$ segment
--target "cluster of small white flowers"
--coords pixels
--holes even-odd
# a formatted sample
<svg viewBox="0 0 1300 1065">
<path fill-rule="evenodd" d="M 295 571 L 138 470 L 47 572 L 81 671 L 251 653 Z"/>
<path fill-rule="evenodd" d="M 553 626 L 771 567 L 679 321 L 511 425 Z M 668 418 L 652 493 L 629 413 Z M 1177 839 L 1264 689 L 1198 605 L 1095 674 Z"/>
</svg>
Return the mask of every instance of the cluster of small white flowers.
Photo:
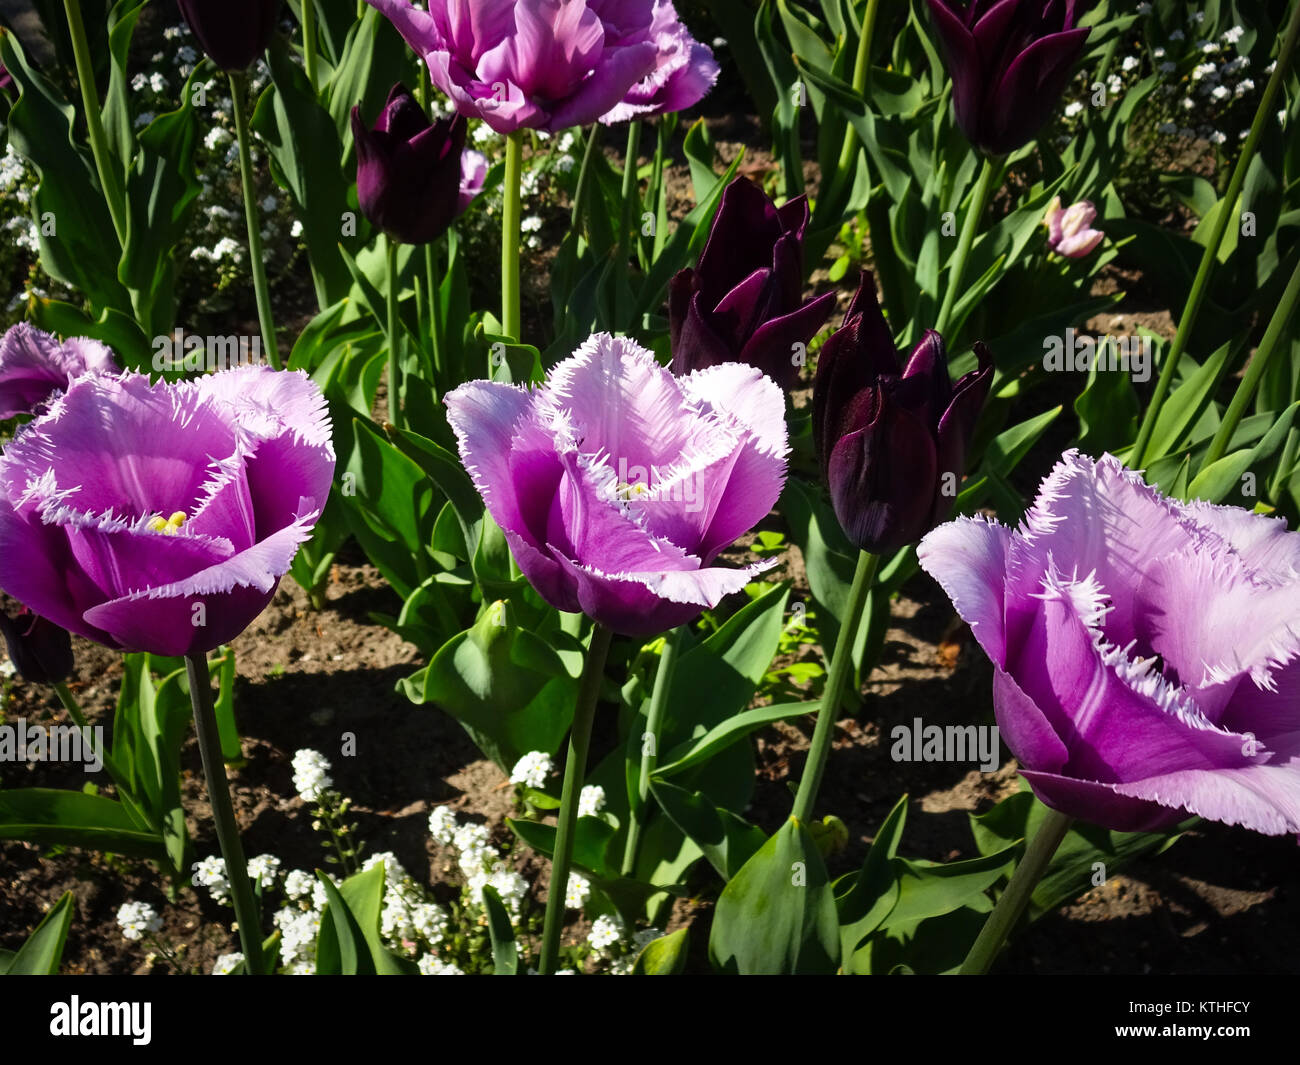
<svg viewBox="0 0 1300 1065">
<path fill-rule="evenodd" d="M 274 915 L 273 922 L 281 936 L 280 943 L 281 964 L 290 975 L 313 975 L 315 970 L 315 947 L 321 923 L 321 910 L 316 908 L 304 910 L 300 908 L 285 906 Z"/>
<path fill-rule="evenodd" d="M 456 964 L 444 962 L 433 955 L 425 955 L 419 959 L 417 963 L 420 973 L 424 975 L 466 975 Z"/>
<path fill-rule="evenodd" d="M 590 895 L 591 888 L 590 883 L 585 877 L 575 872 L 570 872 L 566 892 L 566 907 L 570 909 L 581 909 Z"/>
<path fill-rule="evenodd" d="M 210 151 L 216 152 L 231 144 L 234 139 L 232 134 L 222 126 L 214 125 L 204 137 L 205 147 Z"/>
<path fill-rule="evenodd" d="M 480 122 L 471 133 L 471 138 L 478 146 L 487 146 L 492 144 L 500 139 L 500 135 L 485 122 Z"/>
<path fill-rule="evenodd" d="M 434 838 L 458 850 L 458 865 L 466 880 L 466 892 L 475 905 L 482 905 L 482 889 L 490 885 L 502 900 L 513 921 L 517 921 L 521 913 L 522 902 L 530 887 L 524 878 L 505 864 L 502 854 L 490 844 L 490 832 L 486 825 L 474 823 L 461 823 L 447 807 L 439 807 L 430 818 L 430 829 Z"/>
<path fill-rule="evenodd" d="M 207 888 L 215 902 L 224 903 L 229 901 L 230 884 L 226 872 L 225 860 L 219 856 L 210 856 L 192 864 L 192 878 L 194 885 Z"/>
<path fill-rule="evenodd" d="M 535 789 L 542 788 L 553 767 L 550 756 L 541 751 L 532 751 L 520 758 L 513 768 L 509 781 L 514 784 L 522 784 Z M 531 231 L 526 228 L 531 219 L 525 219 L 521 226 L 526 231 Z M 535 229 L 540 227 L 542 221 L 538 217 Z"/>
<path fill-rule="evenodd" d="M 232 975 L 242 965 L 245 959 L 241 952 L 232 952 L 218 957 L 213 968 L 213 975 Z"/>
<path fill-rule="evenodd" d="M 237 262 L 242 260 L 244 256 L 244 249 L 242 245 L 230 237 L 222 237 L 212 249 L 201 247 L 194 248 L 191 252 L 191 259 L 218 262 L 227 258 Z"/>
<path fill-rule="evenodd" d="M 597 816 L 604 807 L 606 802 L 605 792 L 602 786 L 596 785 L 588 785 L 583 788 L 579 796 L 578 809 L 578 816 Z"/>
<path fill-rule="evenodd" d="M 284 892 L 287 898 L 293 901 L 298 901 L 310 897 L 319 882 L 313 875 L 302 870 L 291 870 L 284 879 Z"/>
<path fill-rule="evenodd" d="M 147 933 L 155 933 L 162 929 L 162 921 L 156 910 L 149 903 L 128 901 L 119 908 L 117 915 L 117 921 L 125 938 L 132 940 L 139 940 Z"/>
<path fill-rule="evenodd" d="M 1219 105 L 1226 105 L 1255 91 L 1255 80 L 1243 76 L 1250 66 L 1249 56 L 1229 54 L 1245 34 L 1242 26 L 1234 26 L 1224 32 L 1218 41 L 1201 39 L 1195 42 L 1195 50 L 1202 58 L 1195 65 L 1183 86 L 1188 93 L 1178 103 L 1183 111 L 1189 113 Z M 1208 122 L 1197 127 L 1167 121 L 1157 124 L 1157 132 L 1189 139 L 1201 138 L 1217 146 L 1226 143 L 1229 138 L 1225 131 Z M 1155 48 L 1152 55 L 1159 61 L 1156 70 L 1163 75 L 1173 75 L 1179 67 L 1173 60 L 1165 58 L 1165 48 Z M 1179 85 L 1172 82 L 1161 87 L 1161 93 L 1167 97 L 1179 92 Z M 1186 35 L 1180 29 L 1168 35 L 1171 42 L 1184 40 Z M 1193 23 L 1202 21 L 1193 15 Z"/>
<path fill-rule="evenodd" d="M 622 940 L 623 936 L 621 924 L 616 918 L 608 915 L 600 915 L 593 923 L 588 939 L 593 950 L 599 953 L 605 951 Z"/>
<path fill-rule="evenodd" d="M 275 887 L 278 879 L 281 861 L 278 857 L 268 854 L 261 854 L 247 861 L 247 871 L 250 878 L 264 889 Z"/>
<path fill-rule="evenodd" d="M 434 809 L 429 818 L 429 827 L 432 837 L 439 843 L 443 845 L 451 845 L 458 827 L 458 823 L 455 813 L 447 806 L 439 806 Z"/>
<path fill-rule="evenodd" d="M 1082 102 L 1075 100 L 1065 106 L 1064 113 L 1067 118 L 1073 118 L 1084 111 L 1084 106 Z"/>
<path fill-rule="evenodd" d="M 292 761 L 294 786 L 300 797 L 309 802 L 319 801 L 323 792 L 332 786 L 333 782 L 330 773 L 331 765 L 324 755 L 312 749 L 301 749 L 295 753 Z"/>
</svg>

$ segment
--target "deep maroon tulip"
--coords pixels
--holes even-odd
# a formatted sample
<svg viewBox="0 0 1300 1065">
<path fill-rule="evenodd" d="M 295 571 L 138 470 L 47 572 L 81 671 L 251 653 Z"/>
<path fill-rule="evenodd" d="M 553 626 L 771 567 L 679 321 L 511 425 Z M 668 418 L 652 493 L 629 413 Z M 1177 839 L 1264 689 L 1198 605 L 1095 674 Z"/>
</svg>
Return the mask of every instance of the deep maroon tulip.
<svg viewBox="0 0 1300 1065">
<path fill-rule="evenodd" d="M 696 268 L 679 271 L 670 285 L 669 306 L 674 373 L 679 375 L 728 362 L 743 362 L 754 366 L 788 390 L 796 384 L 803 348 L 818 331 L 833 307 L 834 292 L 804 303 L 802 238 L 810 216 L 806 196 L 797 197 L 778 209 L 757 185 L 739 177 L 728 186 Z"/>
<path fill-rule="evenodd" d="M 466 120 L 459 114 L 430 123 L 422 108 L 404 85 L 394 85 L 385 106 L 373 128 L 367 131 L 356 106 L 352 112 L 352 126 L 357 149 L 357 184 L 360 207 L 370 222 L 394 239 L 407 244 L 427 244 L 443 234 L 459 212 L 462 186 L 462 157 L 466 133 Z"/>
<path fill-rule="evenodd" d="M 56 684 L 62 681 L 71 673 L 74 664 L 70 635 L 66 630 L 23 607 L 13 619 L 0 608 L 0 634 L 3 638 L 9 658 L 20 676 L 28 682 Z"/>
<path fill-rule="evenodd" d="M 964 469 L 966 448 L 988 390 L 993 370 L 991 354 L 983 343 L 973 345 L 980 365 L 953 385 L 949 378 L 944 344 L 938 332 L 928 329 L 900 374 L 899 356 L 879 304 L 872 275 L 865 273 L 841 327 L 820 351 L 813 397 L 813 433 L 837 517 L 849 538 L 862 550 L 885 553 L 916 541 L 945 516 L 953 501 L 953 490 Z"/>
<path fill-rule="evenodd" d="M 228 71 L 242 71 L 252 65 L 267 48 L 275 28 L 280 0 L 177 0 L 181 12 L 204 52 L 222 69 Z"/>
<path fill-rule="evenodd" d="M 1089 34 L 1088 28 L 1077 28 L 1077 16 L 1087 4 L 1075 0 L 928 0 L 936 32 L 953 82 L 953 97 L 956 122 L 972 145 L 989 154 L 1003 155 L 1030 142 L 1056 107 Z"/>
<path fill-rule="evenodd" d="M 11 89 L 13 84 L 12 76 L 8 72 L 4 65 L 0 62 L 0 91 L 6 91 Z"/>
</svg>

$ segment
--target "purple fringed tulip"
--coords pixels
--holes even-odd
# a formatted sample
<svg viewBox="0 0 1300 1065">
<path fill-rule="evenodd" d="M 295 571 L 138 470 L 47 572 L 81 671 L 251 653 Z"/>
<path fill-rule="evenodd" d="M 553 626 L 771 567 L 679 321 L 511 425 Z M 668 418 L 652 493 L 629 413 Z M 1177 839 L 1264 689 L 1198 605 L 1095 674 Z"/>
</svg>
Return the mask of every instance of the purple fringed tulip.
<svg viewBox="0 0 1300 1065">
<path fill-rule="evenodd" d="M 18 674 L 30 683 L 56 684 L 62 682 L 72 671 L 74 664 L 70 635 L 67 631 L 23 607 L 18 612 L 17 617 L 12 618 L 0 608 L 0 634 L 3 638 L 8 656 Z"/>
<path fill-rule="evenodd" d="M 784 398 L 777 386 L 749 365 L 726 364 L 676 378 L 632 340 L 597 333 L 551 370 L 544 384 L 534 390 L 488 381 L 467 382 L 446 396 L 449 421 L 457 436 L 462 459 L 494 520 L 502 527 L 518 564 L 541 596 L 559 610 L 584 613 L 619 633 L 644 637 L 681 625 L 747 584 L 767 563 L 736 570 L 711 566 L 714 557 L 771 510 L 784 484 L 787 448 Z"/>
<path fill-rule="evenodd" d="M 177 0 L 181 12 L 203 51 L 220 69 L 228 71 L 243 71 L 253 64 L 267 48 L 276 25 L 279 0 Z"/>
<path fill-rule="evenodd" d="M 593 122 L 623 100 L 626 93 L 654 70 L 658 50 L 651 36 L 653 0 L 443 0 L 426 11 L 412 5 L 409 0 L 367 0 L 391 21 L 412 49 L 427 63 L 433 83 L 452 100 L 461 114 L 482 119 L 497 132 L 505 135 L 523 127 L 555 132 Z"/>
<path fill-rule="evenodd" d="M 385 106 L 372 129 L 367 130 L 355 105 L 352 111 L 352 127 L 357 150 L 357 188 L 360 207 L 369 221 L 395 240 L 413 245 L 432 242 L 443 234 L 460 211 L 466 122 L 460 114 L 430 122 L 414 97 L 402 84 L 393 86 Z"/>
<path fill-rule="evenodd" d="M 636 118 L 676 112 L 692 107 L 706 95 L 717 81 L 720 69 L 710 48 L 694 39 L 679 18 L 671 0 L 655 0 L 651 37 L 657 49 L 657 59 L 653 70 L 629 90 L 620 103 L 600 119 L 604 124 L 611 124 Z"/>
<path fill-rule="evenodd" d="M 982 519 L 960 518 L 933 531 L 918 548 L 921 564 L 943 587 L 994 664 L 994 703 L 1001 734 L 1039 799 L 1061 812 L 1116 830 L 1157 830 L 1193 814 L 1269 834 L 1300 833 L 1300 539 L 1283 522 L 1236 508 L 1166 499 L 1110 455 L 1096 461 L 1070 450 L 1044 481 L 1036 501 L 1016 530 Z"/>
<path fill-rule="evenodd" d="M 64 342 L 25 323 L 17 323 L 0 337 L 0 420 L 32 412 L 55 392 L 66 389 L 72 380 L 84 373 L 116 373 L 118 368 L 109 349 L 97 341 L 83 337 L 70 338 Z"/>
<path fill-rule="evenodd" d="M 178 655 L 206 652 L 235 637 L 264 609 L 301 543 L 308 538 L 330 490 L 334 460 L 326 403 L 317 386 L 303 374 L 251 365 L 171 385 L 135 373 L 81 376 L 51 402 L 46 413 L 19 429 L 0 457 L 0 588 L 58 626 L 111 647 Z"/>
<path fill-rule="evenodd" d="M 458 198 L 458 212 L 463 213 L 482 192 L 488 172 L 488 160 L 483 153 L 473 150 L 467 150 L 462 153 L 461 164 L 461 173 Z"/>
<path fill-rule="evenodd" d="M 670 329 L 674 372 L 679 374 L 732 361 L 752 364 L 787 390 L 796 385 L 803 349 L 820 328 L 834 305 L 835 295 L 830 292 L 804 303 L 802 238 L 810 216 L 806 198 L 801 195 L 778 209 L 758 186 L 740 177 L 727 187 L 696 268 L 682 270 L 672 280 L 669 297 Z"/>
<path fill-rule="evenodd" d="M 1053 198 L 1044 216 L 1044 223 L 1049 229 L 1048 243 L 1051 250 L 1060 255 L 1071 258 L 1081 258 L 1092 252 L 1104 238 L 1104 233 L 1091 227 L 1097 212 L 1091 201 L 1083 200 L 1063 210 L 1059 196 Z"/>
<path fill-rule="evenodd" d="M 950 383 L 943 340 L 937 332 L 928 329 L 901 372 L 898 354 L 878 301 L 873 277 L 865 272 L 840 329 L 827 340 L 820 351 L 813 395 L 813 434 L 838 520 L 851 541 L 864 551 L 886 553 L 916 541 L 946 515 L 953 502 L 955 487 L 964 471 L 966 451 L 991 381 L 993 358 L 983 343 L 973 345 L 980 365 L 954 384 Z"/>
<path fill-rule="evenodd" d="M 1031 141 L 1056 107 L 1089 35 L 1088 28 L 1077 28 L 1077 16 L 1086 4 L 1075 0 L 927 0 L 952 82 L 955 119 L 966 138 L 981 151 L 993 155 L 1004 155 Z"/>
</svg>

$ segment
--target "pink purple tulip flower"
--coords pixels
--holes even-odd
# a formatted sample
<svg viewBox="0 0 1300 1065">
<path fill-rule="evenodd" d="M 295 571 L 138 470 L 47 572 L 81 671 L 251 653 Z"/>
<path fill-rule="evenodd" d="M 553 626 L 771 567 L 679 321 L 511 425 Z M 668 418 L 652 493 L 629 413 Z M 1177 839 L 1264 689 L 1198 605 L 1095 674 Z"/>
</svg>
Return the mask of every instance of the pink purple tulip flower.
<svg viewBox="0 0 1300 1065">
<path fill-rule="evenodd" d="M 266 607 L 298 548 L 310 535 L 331 487 L 334 457 L 325 402 L 317 386 L 303 374 L 252 365 L 169 385 L 135 373 L 83 375 L 51 401 L 46 412 L 19 429 L 0 455 L 0 589 L 54 624 L 111 647 L 174 655 L 206 652 L 235 637 Z"/>
<path fill-rule="evenodd" d="M 679 18 L 671 0 L 655 0 L 650 34 L 658 52 L 653 70 L 629 90 L 621 102 L 600 119 L 607 124 L 681 111 L 694 106 L 709 92 L 717 80 L 720 69 L 711 49 L 693 38 Z"/>
<path fill-rule="evenodd" d="M 1017 529 L 979 518 L 960 518 L 929 533 L 917 551 L 922 567 L 938 580 L 994 665 L 994 704 L 1001 735 L 1039 799 L 1059 811 L 1118 831 L 1166 828 L 1192 814 L 1270 834 L 1300 834 L 1300 534 L 1287 531 L 1285 522 L 1236 508 L 1167 499 L 1110 455 L 1094 460 L 1070 450 L 1044 481 L 1034 504 Z"/>
<path fill-rule="evenodd" d="M 426 11 L 405 0 L 367 0 L 391 21 L 408 44 L 427 63 L 433 84 L 451 99 L 461 115 L 480 118 L 501 135 L 526 127 L 554 132 L 593 122 L 619 104 L 629 91 L 654 71 L 660 50 L 651 35 L 654 0 L 459 0 L 443 0 Z"/>
<path fill-rule="evenodd" d="M 64 341 L 20 321 L 0 336 L 0 420 L 32 412 L 55 392 L 65 390 L 72 379 L 86 373 L 114 373 L 119 369 L 109 348 L 91 338 L 75 337 Z"/>
<path fill-rule="evenodd" d="M 675 377 L 632 340 L 597 333 L 553 369 L 540 387 L 532 390 L 504 383 L 472 380 L 446 396 L 449 421 L 458 438 L 461 457 L 494 520 L 503 530 L 518 564 L 539 594 L 559 610 L 585 613 L 619 633 L 647 636 L 681 625 L 747 584 L 767 563 L 736 569 L 712 565 L 716 556 L 769 512 L 781 492 L 786 472 L 787 437 L 784 395 L 752 366 L 731 363 Z"/>
<path fill-rule="evenodd" d="M 1082 258 L 1092 252 L 1104 238 L 1104 232 L 1091 228 L 1097 213 L 1091 201 L 1083 200 L 1063 210 L 1059 196 L 1053 198 L 1044 216 L 1044 223 L 1049 229 L 1048 240 L 1049 248 L 1054 252 L 1067 258 Z"/>
</svg>

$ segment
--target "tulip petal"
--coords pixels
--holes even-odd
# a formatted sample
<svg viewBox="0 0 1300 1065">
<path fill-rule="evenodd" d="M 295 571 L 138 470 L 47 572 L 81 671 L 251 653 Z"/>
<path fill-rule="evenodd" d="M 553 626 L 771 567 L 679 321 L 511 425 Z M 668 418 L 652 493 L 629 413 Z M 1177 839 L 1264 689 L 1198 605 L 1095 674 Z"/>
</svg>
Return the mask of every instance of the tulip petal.
<svg viewBox="0 0 1300 1065">
<path fill-rule="evenodd" d="M 655 45 L 648 42 L 607 50 L 594 70 L 569 97 L 557 106 L 546 128 L 551 132 L 557 133 L 574 126 L 590 124 L 598 119 L 619 101 L 627 91 L 652 69 L 656 55 Z"/>
<path fill-rule="evenodd" d="M 788 390 L 796 386 L 800 368 L 794 357 L 802 352 L 798 345 L 806 346 L 820 330 L 835 304 L 835 292 L 828 292 L 805 303 L 790 313 L 770 319 L 757 328 L 734 359 L 757 366 Z"/>
<path fill-rule="evenodd" d="M 989 150 L 999 153 L 1009 152 L 1028 142 L 1053 113 L 1090 31 L 1086 27 L 1048 35 L 1035 41 L 1012 61 L 998 84 L 990 89 L 985 105 L 988 110 L 985 141 Z"/>
<path fill-rule="evenodd" d="M 681 388 L 672 374 L 655 360 L 654 355 L 631 340 L 602 333 L 591 337 L 551 370 L 538 400 L 540 414 L 565 410 L 586 454 L 606 453 L 614 467 L 666 468 L 674 462 L 690 438 L 694 427 L 684 413 Z"/>
<path fill-rule="evenodd" d="M 918 545 L 917 556 L 922 568 L 938 582 L 995 666 L 1005 667 L 1007 651 L 1003 619 L 1007 555 L 1012 537 L 1011 530 L 990 519 L 960 517 L 929 532 Z"/>
<path fill-rule="evenodd" d="M 529 484 L 527 476 L 517 480 L 512 469 L 512 442 L 516 425 L 531 411 L 532 399 L 527 391 L 515 385 L 488 381 L 470 381 L 445 396 L 448 421 L 457 438 L 463 463 L 492 517 L 502 529 L 521 534 L 537 521 L 536 514 L 530 521 L 517 493 L 518 483 Z M 548 451 L 553 451 L 548 435 L 544 440 Z"/>
</svg>

